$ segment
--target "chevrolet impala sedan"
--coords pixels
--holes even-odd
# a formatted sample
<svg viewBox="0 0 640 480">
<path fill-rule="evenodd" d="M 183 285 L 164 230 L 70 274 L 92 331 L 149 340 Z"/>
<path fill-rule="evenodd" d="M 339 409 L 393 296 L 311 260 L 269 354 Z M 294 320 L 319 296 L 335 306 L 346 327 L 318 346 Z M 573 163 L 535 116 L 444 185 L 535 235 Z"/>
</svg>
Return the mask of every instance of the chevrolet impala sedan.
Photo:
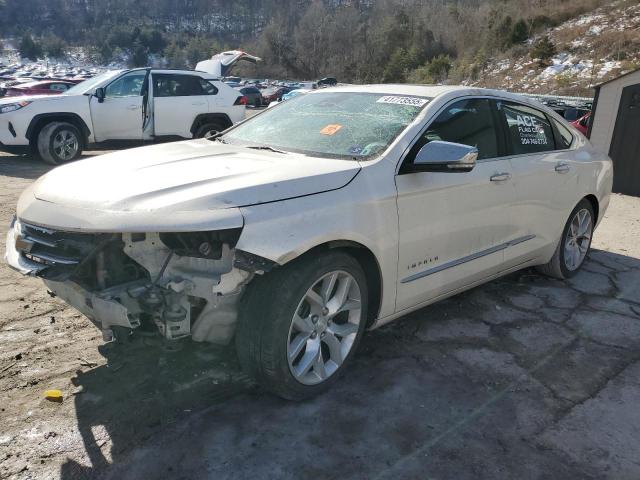
<svg viewBox="0 0 640 480">
<path fill-rule="evenodd" d="M 174 345 L 193 341 L 226 344 L 234 341 L 243 368 L 269 390 L 287 399 L 301 399 L 321 392 L 333 383 L 349 362 L 366 330 L 379 327 L 414 310 L 519 269 L 535 266 L 548 275 L 564 280 L 576 274 L 589 251 L 593 231 L 608 207 L 612 183 L 611 159 L 595 150 L 586 138 L 549 109 L 532 100 L 504 92 L 471 88 L 397 85 L 335 87 L 294 98 L 210 138 L 126 150 L 62 166 L 41 177 L 22 194 L 7 239 L 6 261 L 20 273 L 41 277 L 51 291 L 87 316 L 102 332 L 107 341 L 126 341 L 144 330 Z"/>
</svg>

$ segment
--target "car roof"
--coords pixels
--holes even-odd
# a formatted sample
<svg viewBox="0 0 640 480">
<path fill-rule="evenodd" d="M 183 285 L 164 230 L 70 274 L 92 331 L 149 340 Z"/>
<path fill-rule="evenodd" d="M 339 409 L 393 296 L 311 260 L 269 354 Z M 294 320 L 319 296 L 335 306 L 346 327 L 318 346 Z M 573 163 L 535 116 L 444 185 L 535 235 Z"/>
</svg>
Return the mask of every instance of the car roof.
<svg viewBox="0 0 640 480">
<path fill-rule="evenodd" d="M 323 92 L 342 92 L 365 93 L 371 93 L 391 95 L 399 95 L 420 96 L 430 98 L 435 98 L 446 94 L 455 93 L 460 96 L 472 95 L 475 96 L 488 96 L 514 100 L 523 103 L 529 104 L 539 108 L 543 105 L 536 100 L 520 95 L 511 93 L 506 91 L 464 86 L 444 85 L 393 84 L 373 84 L 371 85 L 347 85 L 317 90 L 318 93 Z"/>
<path fill-rule="evenodd" d="M 180 69 L 159 68 L 147 67 L 140 67 L 136 68 L 130 69 L 125 69 L 120 72 L 122 73 L 134 71 L 151 71 L 155 73 L 163 73 L 172 74 L 170 73 L 196 75 L 208 80 L 221 80 L 219 76 L 212 75 L 206 72 L 196 70 Z"/>
</svg>

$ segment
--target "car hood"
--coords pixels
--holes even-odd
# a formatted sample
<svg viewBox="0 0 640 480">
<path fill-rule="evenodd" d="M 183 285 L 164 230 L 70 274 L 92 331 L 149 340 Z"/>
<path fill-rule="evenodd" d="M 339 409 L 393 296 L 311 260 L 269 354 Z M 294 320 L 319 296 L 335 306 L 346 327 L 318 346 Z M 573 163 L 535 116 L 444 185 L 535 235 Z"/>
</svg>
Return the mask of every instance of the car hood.
<svg viewBox="0 0 640 480">
<path fill-rule="evenodd" d="M 74 96 L 70 95 L 64 95 L 60 94 L 56 95 L 38 94 L 26 94 L 28 95 L 21 94 L 21 95 L 5 97 L 0 98 L 0 105 L 13 103 L 27 101 L 32 102 L 41 100 L 52 101 L 63 101 L 69 98 Z M 7 87 L 8 90 L 14 89 L 19 90 L 19 87 Z"/>
<path fill-rule="evenodd" d="M 341 188 L 350 182 L 360 170 L 359 162 L 311 157 L 291 153 L 285 154 L 228 145 L 203 139 L 138 148 L 100 156 L 56 168 L 39 179 L 33 186 L 32 193 L 36 199 L 66 207 L 100 211 L 131 212 L 174 212 L 197 211 L 247 206 L 293 198 Z"/>
</svg>

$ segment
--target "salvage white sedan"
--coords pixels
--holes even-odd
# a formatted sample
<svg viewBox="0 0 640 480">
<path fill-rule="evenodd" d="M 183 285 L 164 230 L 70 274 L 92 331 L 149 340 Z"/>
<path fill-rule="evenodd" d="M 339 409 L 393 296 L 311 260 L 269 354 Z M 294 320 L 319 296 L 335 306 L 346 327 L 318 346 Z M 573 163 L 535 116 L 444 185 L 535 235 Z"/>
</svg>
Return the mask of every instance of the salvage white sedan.
<svg viewBox="0 0 640 480">
<path fill-rule="evenodd" d="M 366 328 L 376 328 L 411 311 L 510 272 L 533 265 L 562 280 L 575 274 L 587 256 L 593 231 L 608 206 L 612 182 L 612 162 L 552 111 L 532 100 L 502 92 L 470 88 L 382 85 L 333 88 L 294 98 L 214 137 L 124 151 L 58 167 L 38 180 L 22 194 L 8 237 L 6 258 L 11 266 L 23 273 L 42 277 L 50 290 L 89 317 L 102 330 L 107 340 L 128 338 L 139 330 L 156 331 L 169 342 L 202 341 L 224 344 L 234 339 L 242 366 L 266 388 L 285 398 L 301 399 L 326 389 L 350 361 Z"/>
</svg>

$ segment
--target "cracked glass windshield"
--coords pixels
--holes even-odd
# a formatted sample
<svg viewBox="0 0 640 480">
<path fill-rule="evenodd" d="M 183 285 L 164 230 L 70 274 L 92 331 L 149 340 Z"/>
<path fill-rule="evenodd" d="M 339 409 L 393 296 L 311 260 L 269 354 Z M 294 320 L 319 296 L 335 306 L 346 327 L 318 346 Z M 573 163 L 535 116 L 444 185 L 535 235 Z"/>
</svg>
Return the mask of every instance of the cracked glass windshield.
<svg viewBox="0 0 640 480">
<path fill-rule="evenodd" d="M 380 154 L 416 117 L 429 100 L 423 97 L 381 94 L 342 92 L 319 92 L 294 98 L 253 118 L 221 137 L 222 141 L 232 144 L 258 148 L 272 149 L 287 152 L 293 152 L 322 157 L 362 160 Z"/>
</svg>

